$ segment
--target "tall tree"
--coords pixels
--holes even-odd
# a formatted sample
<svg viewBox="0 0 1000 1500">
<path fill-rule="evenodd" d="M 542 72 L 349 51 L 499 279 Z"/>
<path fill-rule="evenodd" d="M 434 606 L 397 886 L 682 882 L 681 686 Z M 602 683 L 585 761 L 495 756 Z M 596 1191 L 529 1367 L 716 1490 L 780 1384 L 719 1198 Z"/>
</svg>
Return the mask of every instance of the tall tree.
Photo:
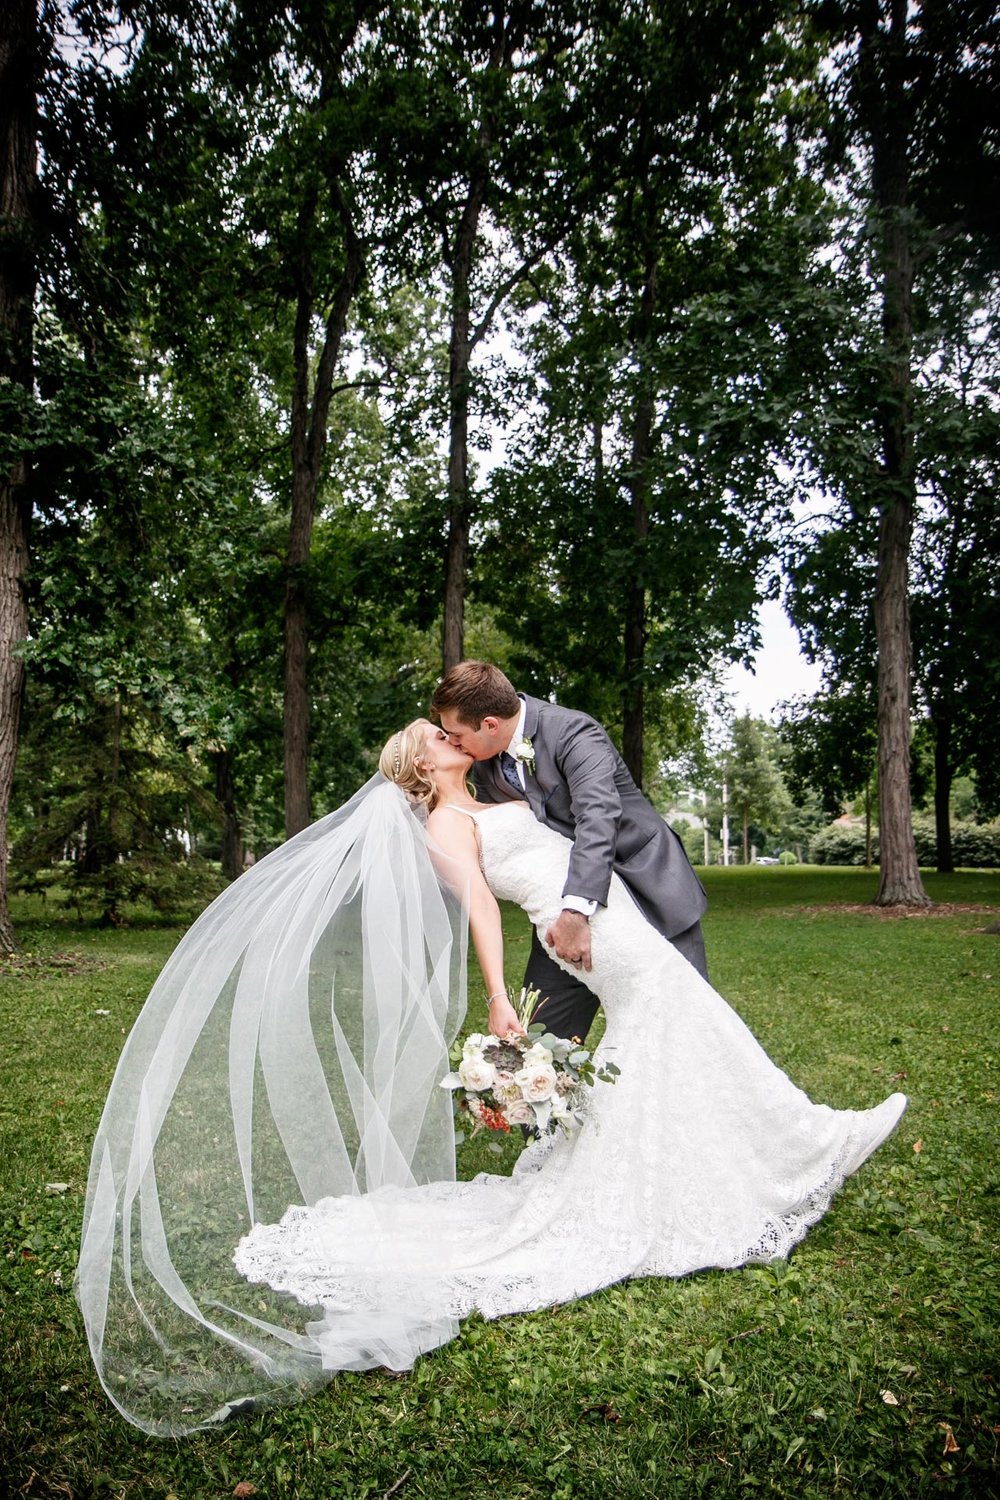
<svg viewBox="0 0 1000 1500">
<path fill-rule="evenodd" d="M 286 835 L 292 836 L 311 821 L 309 775 L 308 604 L 306 573 L 312 530 L 322 479 L 334 377 L 347 330 L 349 313 L 365 270 L 365 254 L 358 228 L 349 171 L 363 143 L 342 128 L 353 107 L 344 68 L 362 26 L 376 7 L 368 0 L 357 0 L 340 15 L 324 17 L 317 32 L 322 43 L 314 63 L 318 71 L 317 124 L 330 115 L 335 123 L 320 152 L 303 164 L 302 195 L 296 221 L 292 259 L 295 303 L 290 437 L 292 474 L 290 531 L 285 564 L 284 632 L 284 770 Z M 323 274 L 319 266 L 330 267 L 330 215 L 338 222 L 339 265 Z M 314 323 L 323 325 L 317 348 L 314 339 Z"/>
<path fill-rule="evenodd" d="M 948 873 L 954 866 L 951 835 L 952 783 L 958 772 L 975 770 L 980 810 L 995 812 L 1000 804 L 1000 726 L 995 708 L 1000 698 L 1000 402 L 1000 300 L 996 289 L 971 287 L 961 275 L 953 279 L 940 267 L 937 305 L 938 347 L 933 378 L 921 374 L 917 390 L 924 460 L 919 475 L 922 513 L 916 529 L 911 570 L 916 702 L 929 723 L 934 749 L 934 800 L 937 869 Z"/>
<path fill-rule="evenodd" d="M 869 0 L 860 9 L 858 97 L 870 144 L 872 197 L 879 217 L 883 346 L 879 417 L 882 463 L 875 625 L 878 645 L 880 876 L 877 904 L 926 904 L 913 835 L 910 793 L 911 671 L 908 565 L 916 496 L 912 405 L 913 291 L 914 259 L 909 224 L 912 127 L 908 98 L 908 0 L 890 0 L 887 17 L 877 0 Z"/>
<path fill-rule="evenodd" d="M 990 139 L 1000 66 L 995 7 L 978 0 L 928 0 L 915 6 L 904 0 L 851 0 L 846 4 L 822 4 L 816 9 L 844 47 L 834 79 L 847 107 L 842 121 L 853 151 L 861 150 L 867 180 L 859 208 L 871 226 L 871 274 L 880 312 L 881 340 L 877 352 L 863 354 L 874 365 L 874 395 L 879 454 L 867 495 L 879 518 L 878 563 L 874 605 L 878 651 L 880 843 L 881 859 L 877 904 L 926 904 L 913 838 L 910 790 L 911 652 L 908 569 L 916 505 L 917 440 L 914 418 L 915 288 L 945 243 L 962 244 L 970 260 L 998 238 L 998 161 Z"/>
<path fill-rule="evenodd" d="M 603 8 L 577 83 L 582 151 L 594 188 L 563 247 L 530 278 L 545 307 L 522 340 L 532 382 L 531 417 L 509 444 L 513 462 L 496 480 L 479 589 L 497 607 L 536 683 L 591 708 L 616 685 L 609 719 L 621 726 L 623 753 L 637 780 L 647 773 L 646 730 L 659 728 L 660 705 L 717 652 L 749 645 L 760 564 L 771 548 L 768 519 L 786 501 L 775 458 L 794 399 L 795 371 L 815 316 L 798 280 L 819 199 L 798 169 L 794 126 L 786 128 L 787 97 L 813 58 L 776 30 L 778 6 L 718 7 L 710 50 L 687 8 L 652 4 Z"/>
<path fill-rule="evenodd" d="M 504 310 L 535 267 L 564 236 L 573 220 L 574 208 L 588 189 L 572 124 L 575 55 L 585 7 L 569 4 L 549 8 L 524 0 L 485 7 L 450 2 L 425 10 L 421 25 L 432 46 L 424 56 L 425 86 L 432 108 L 428 138 L 410 160 L 427 222 L 441 246 L 441 274 L 449 323 L 447 394 L 448 455 L 442 646 L 445 671 L 464 656 L 464 623 L 477 499 L 470 469 L 474 419 L 501 418 L 496 396 L 480 357 Z"/>
<path fill-rule="evenodd" d="M 31 512 L 29 459 L 26 431 L 34 384 L 33 328 L 36 276 L 35 243 L 37 228 L 34 197 L 37 167 L 37 93 L 40 75 L 40 39 L 35 0 L 12 0 L 0 10 L 0 402 L 0 419 L 7 435 L 0 463 L 0 951 L 12 951 L 16 941 L 8 910 L 7 887 L 8 840 L 7 820 L 16 762 L 25 670 L 18 651 L 28 635 L 27 586 L 29 524 Z"/>
<path fill-rule="evenodd" d="M 780 750 L 775 732 L 766 722 L 754 719 L 748 712 L 735 719 L 732 726 L 729 746 L 723 757 L 723 771 L 727 784 L 729 804 L 740 819 L 743 860 L 744 864 L 750 864 L 750 822 L 766 826 L 784 813 L 789 802 L 780 767 Z"/>
</svg>

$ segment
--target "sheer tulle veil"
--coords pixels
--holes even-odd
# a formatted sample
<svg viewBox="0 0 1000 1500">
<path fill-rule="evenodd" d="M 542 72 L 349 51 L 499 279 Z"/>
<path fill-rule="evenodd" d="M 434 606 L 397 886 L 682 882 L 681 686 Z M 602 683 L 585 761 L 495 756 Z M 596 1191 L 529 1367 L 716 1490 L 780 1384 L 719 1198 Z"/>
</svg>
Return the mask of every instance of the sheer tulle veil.
<svg viewBox="0 0 1000 1500">
<path fill-rule="evenodd" d="M 409 1313 L 376 1326 L 352 1309 L 315 1311 L 239 1277 L 231 1261 L 235 1244 L 254 1222 L 278 1219 L 288 1205 L 454 1178 L 454 1138 L 449 1096 L 437 1086 L 465 1009 L 466 927 L 462 904 L 438 877 L 423 827 L 398 788 L 378 774 L 344 806 L 277 849 L 232 884 L 197 920 L 167 962 L 125 1044 L 96 1136 L 87 1193 L 77 1291 L 95 1364 L 111 1400 L 128 1419 L 148 1432 L 180 1435 L 263 1400 L 296 1399 L 329 1377 L 309 1320 L 324 1316 L 326 1346 L 340 1316 L 340 1368 L 407 1367 L 416 1354 L 453 1336 L 455 1326 Z"/>
</svg>

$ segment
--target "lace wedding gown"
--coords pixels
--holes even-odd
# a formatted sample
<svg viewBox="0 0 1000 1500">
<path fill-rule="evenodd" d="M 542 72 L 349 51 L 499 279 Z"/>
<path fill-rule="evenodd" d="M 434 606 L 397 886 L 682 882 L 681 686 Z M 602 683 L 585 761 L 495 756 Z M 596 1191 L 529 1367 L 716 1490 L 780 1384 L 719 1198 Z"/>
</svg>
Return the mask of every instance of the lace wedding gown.
<svg viewBox="0 0 1000 1500">
<path fill-rule="evenodd" d="M 868 1111 L 837 1110 L 814 1103 L 772 1062 L 733 1010 L 647 922 L 617 876 L 607 904 L 592 920 L 593 970 L 582 976 L 603 1002 L 607 1029 L 596 1055 L 622 1070 L 614 1086 L 598 1082 L 588 1094 L 586 1122 L 575 1135 L 545 1137 L 524 1149 L 511 1178 L 484 1174 L 467 1183 L 444 1182 L 291 1206 L 278 1223 L 258 1224 L 240 1241 L 233 1260 L 242 1275 L 320 1309 L 322 1317 L 308 1327 L 327 1369 L 359 1368 L 386 1360 L 401 1367 L 454 1333 L 454 1320 L 476 1309 L 488 1319 L 568 1301 L 632 1276 L 675 1277 L 707 1267 L 729 1268 L 785 1256 L 827 1209 L 835 1192 L 895 1127 L 908 1102 L 898 1093 Z M 484 874 L 496 896 L 521 904 L 541 933 L 558 914 L 569 846 L 562 836 L 540 824 L 523 804 L 509 803 L 475 812 Z"/>
</svg>

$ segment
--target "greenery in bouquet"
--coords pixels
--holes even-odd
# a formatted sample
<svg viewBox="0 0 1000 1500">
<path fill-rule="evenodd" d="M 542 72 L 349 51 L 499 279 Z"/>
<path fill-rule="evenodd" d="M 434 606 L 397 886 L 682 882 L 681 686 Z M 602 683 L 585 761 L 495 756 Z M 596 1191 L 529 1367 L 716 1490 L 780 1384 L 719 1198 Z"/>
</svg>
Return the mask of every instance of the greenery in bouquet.
<svg viewBox="0 0 1000 1500">
<path fill-rule="evenodd" d="M 596 1066 L 589 1051 L 576 1039 L 556 1038 L 539 1022 L 528 1025 L 542 998 L 538 989 L 523 989 L 514 1004 L 520 1024 L 525 1027 L 526 1035 L 511 1033 L 505 1038 L 475 1033 L 455 1043 L 449 1058 L 456 1067 L 441 1080 L 441 1087 L 452 1090 L 457 1123 L 470 1122 L 473 1136 L 484 1129 L 508 1133 L 514 1126 L 522 1126 L 537 1137 L 560 1129 L 568 1133 L 580 1125 L 583 1115 L 583 1090 L 598 1081 L 613 1083 L 620 1070 L 611 1061 Z M 455 1138 L 464 1140 L 464 1133 L 459 1127 Z"/>
</svg>

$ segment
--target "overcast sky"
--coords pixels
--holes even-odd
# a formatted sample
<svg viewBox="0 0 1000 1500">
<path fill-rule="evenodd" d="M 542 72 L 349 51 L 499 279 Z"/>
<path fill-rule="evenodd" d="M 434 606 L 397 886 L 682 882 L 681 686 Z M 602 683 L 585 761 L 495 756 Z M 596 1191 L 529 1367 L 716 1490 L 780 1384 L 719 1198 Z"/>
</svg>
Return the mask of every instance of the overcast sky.
<svg viewBox="0 0 1000 1500">
<path fill-rule="evenodd" d="M 765 601 L 760 609 L 760 616 L 763 645 L 757 657 L 754 674 L 737 665 L 729 669 L 725 681 L 727 691 L 731 694 L 735 713 L 739 715 L 748 710 L 756 717 L 772 718 L 777 704 L 793 697 L 815 693 L 820 684 L 820 672 L 817 666 L 809 664 L 801 653 L 798 635 L 777 601 Z"/>
</svg>

